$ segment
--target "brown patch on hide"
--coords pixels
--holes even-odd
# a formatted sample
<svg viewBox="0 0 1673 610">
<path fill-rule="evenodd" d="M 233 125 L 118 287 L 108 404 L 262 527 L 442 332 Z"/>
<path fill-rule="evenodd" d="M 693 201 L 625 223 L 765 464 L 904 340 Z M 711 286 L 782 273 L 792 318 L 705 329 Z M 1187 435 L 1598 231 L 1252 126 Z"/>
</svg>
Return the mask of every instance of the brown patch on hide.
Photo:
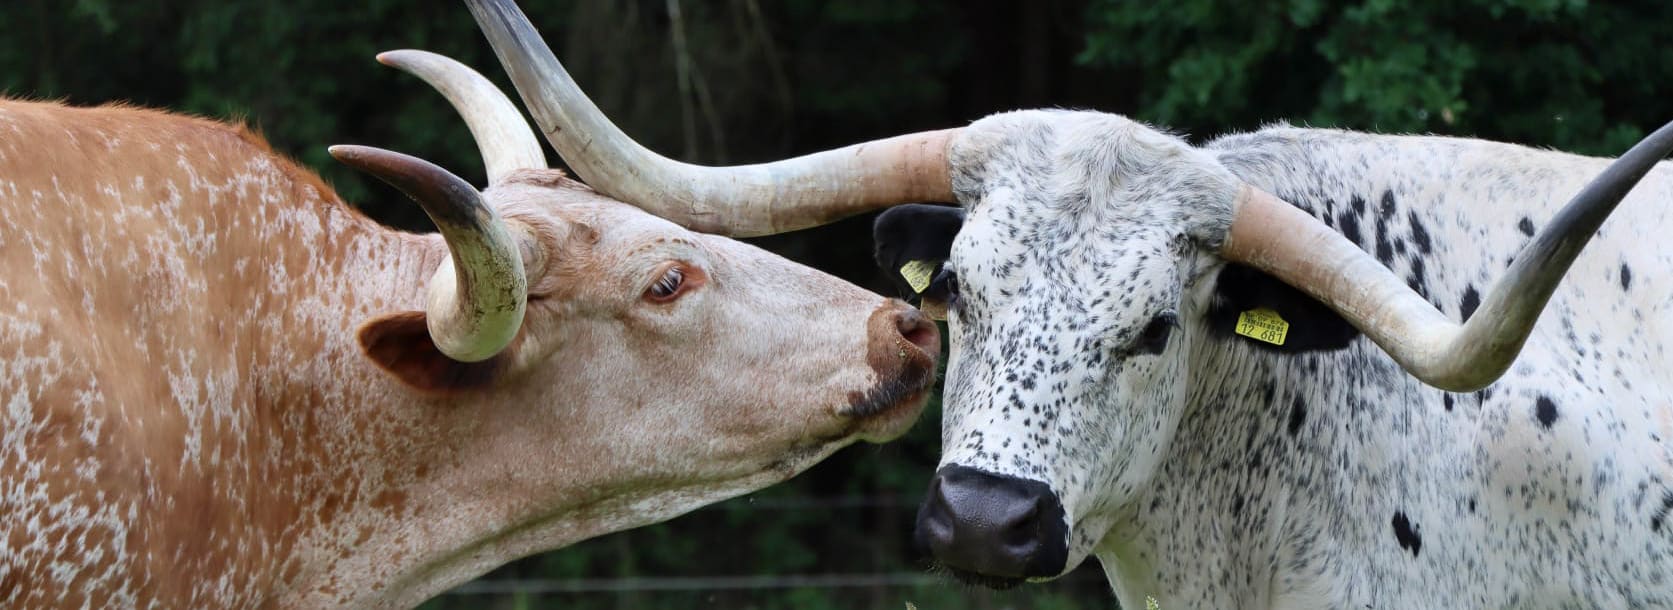
<svg viewBox="0 0 1673 610">
<path fill-rule="evenodd" d="M 892 301 L 873 312 L 868 321 L 867 363 L 876 374 L 876 385 L 864 392 L 850 392 L 848 396 L 850 403 L 849 414 L 864 417 L 889 412 L 894 407 L 919 395 L 933 383 L 940 344 L 939 330 L 932 321 L 917 310 L 897 301 Z"/>
</svg>

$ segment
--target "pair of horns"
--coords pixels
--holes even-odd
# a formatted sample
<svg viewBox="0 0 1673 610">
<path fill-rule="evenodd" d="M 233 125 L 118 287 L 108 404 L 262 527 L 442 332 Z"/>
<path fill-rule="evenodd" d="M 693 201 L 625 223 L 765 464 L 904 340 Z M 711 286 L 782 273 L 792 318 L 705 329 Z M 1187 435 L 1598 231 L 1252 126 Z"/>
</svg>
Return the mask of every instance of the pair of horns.
<svg viewBox="0 0 1673 610">
<path fill-rule="evenodd" d="M 512 0 L 465 0 L 548 140 L 593 188 L 693 229 L 736 235 L 755 235 L 805 228 L 885 206 L 914 201 L 953 201 L 946 152 L 957 129 L 911 134 L 772 163 L 728 168 L 701 167 L 672 161 L 643 148 L 616 128 L 583 94 Z M 1606 217 L 1653 165 L 1673 148 L 1672 123 L 1639 143 L 1576 196 L 1522 252 L 1466 324 L 1453 323 L 1370 255 L 1318 220 L 1269 194 L 1245 185 L 1237 200 L 1237 212 L 1220 254 L 1227 260 L 1247 264 L 1271 274 L 1327 304 L 1375 342 L 1411 374 L 1430 385 L 1452 391 L 1472 391 L 1492 383 L 1510 367 L 1558 282 Z"/>
<path fill-rule="evenodd" d="M 423 159 L 373 147 L 341 145 L 329 148 L 332 155 L 341 162 L 371 174 L 397 188 L 419 203 L 448 245 L 451 263 L 441 265 L 431 278 L 426 307 L 426 324 L 433 343 L 445 355 L 460 362 L 477 362 L 491 358 L 509 345 L 522 325 L 527 299 L 527 279 L 519 239 L 527 239 L 512 229 L 467 181 Z M 379 54 L 378 61 L 419 77 L 443 94 L 466 122 L 482 154 L 490 184 L 498 183 L 515 170 L 546 168 L 544 153 L 514 104 L 484 76 L 450 58 L 422 51 L 402 50 Z"/>
<path fill-rule="evenodd" d="M 580 177 L 598 191 L 693 229 L 738 236 L 764 235 L 815 226 L 874 209 L 914 201 L 953 201 L 946 150 L 959 130 L 916 133 L 770 163 L 733 167 L 706 167 L 677 162 L 653 153 L 626 136 L 583 94 L 512 0 L 465 0 L 544 134 Z M 1589 184 L 1526 246 L 1467 323 L 1453 323 L 1374 258 L 1319 221 L 1271 195 L 1246 186 L 1238 197 L 1236 215 L 1220 253 L 1224 259 L 1261 269 L 1327 304 L 1382 348 L 1407 371 L 1425 383 L 1450 391 L 1472 391 L 1490 384 L 1509 368 L 1560 280 L 1604 220 L 1642 177 L 1673 148 L 1672 122 L 1636 145 Z M 469 69 L 438 56 L 428 56 L 449 70 L 427 70 L 397 65 L 432 82 L 465 114 L 491 168 L 514 167 L 542 158 L 529 137 L 519 145 L 504 144 L 527 129 L 501 92 Z M 451 301 L 432 295 L 432 314 L 439 303 L 467 319 L 481 319 L 481 299 L 471 298 L 472 282 L 517 265 L 518 288 L 523 282 L 515 247 L 496 251 L 493 264 L 473 269 L 455 249 L 458 293 L 468 295 Z M 468 192 L 477 226 L 504 226 L 471 189 L 451 188 L 449 193 Z M 516 324 L 490 341 L 464 331 L 463 345 L 488 347 L 515 334 Z M 454 89 L 436 83 L 446 71 L 474 84 Z M 515 290 L 515 317 L 520 323 L 524 290 Z M 476 243 L 462 236 L 448 236 L 450 248 Z M 482 111 L 460 99 L 480 99 Z M 467 227 L 458 233 L 490 231 Z"/>
</svg>

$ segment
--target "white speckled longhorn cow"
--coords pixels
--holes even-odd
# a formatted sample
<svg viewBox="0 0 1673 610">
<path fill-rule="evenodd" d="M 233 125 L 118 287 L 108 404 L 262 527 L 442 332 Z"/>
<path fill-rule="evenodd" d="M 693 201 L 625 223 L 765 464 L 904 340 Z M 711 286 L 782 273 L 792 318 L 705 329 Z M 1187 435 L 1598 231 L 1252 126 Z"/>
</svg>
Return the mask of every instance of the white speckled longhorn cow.
<svg viewBox="0 0 1673 610">
<path fill-rule="evenodd" d="M 421 160 L 367 147 L 334 147 L 336 157 L 396 185 L 424 206 L 442 234 L 414 235 L 389 230 L 354 212 L 318 180 L 237 126 L 145 110 L 0 100 L 0 502 L 0 608 L 404 608 L 514 558 L 674 515 L 785 479 L 849 442 L 893 438 L 914 420 L 933 377 L 940 336 L 918 311 L 737 241 L 689 232 L 547 169 L 535 138 L 509 100 L 473 71 L 439 56 L 407 51 L 380 57 L 439 87 L 465 116 L 482 149 L 491 184 L 484 192 Z M 772 187 L 810 201 L 846 201 L 850 191 L 809 189 L 807 184 L 871 183 L 864 164 L 829 167 L 793 162 L 766 169 L 803 171 Z M 844 158 L 889 160 L 891 144 L 847 151 Z M 879 186 L 861 197 L 912 199 Z M 752 213 L 716 209 L 716 219 Z"/>
<path fill-rule="evenodd" d="M 1218 139 L 1202 149 L 1120 117 L 1085 112 L 1021 112 L 983 119 L 952 139 L 951 186 L 963 208 L 897 207 L 878 220 L 879 260 L 891 269 L 926 258 L 942 267 L 927 296 L 947 303 L 952 345 L 946 384 L 942 463 L 920 511 L 915 542 L 956 575 L 999 587 L 1061 575 L 1096 554 L 1124 608 L 1140 608 L 1150 596 L 1164 608 L 1636 608 L 1673 604 L 1673 434 L 1673 251 L 1659 235 L 1673 227 L 1673 168 L 1655 165 L 1673 146 L 1673 127 L 1662 129 L 1617 163 L 1464 138 L 1386 136 L 1282 127 Z M 1575 257 L 1624 194 L 1649 173 L 1582 256 Z"/>
<path fill-rule="evenodd" d="M 920 512 L 916 541 L 952 573 L 997 587 L 1062 575 L 1096 553 L 1124 608 L 1155 598 L 1163 608 L 1354 608 L 1645 607 L 1673 605 L 1673 354 L 1673 248 L 1662 236 L 1673 224 L 1673 168 L 1656 164 L 1673 146 L 1673 126 L 1663 128 L 1617 162 L 1468 139 L 1385 136 L 1281 127 L 1217 140 L 1202 148 L 1120 117 L 1090 112 L 1033 111 L 996 115 L 965 128 L 896 137 L 890 176 L 874 175 L 862 184 L 963 207 L 899 207 L 878 218 L 878 260 L 947 308 L 953 345 L 947 373 L 942 463 Z M 848 196 L 840 207 L 799 201 L 796 193 L 751 198 L 750 215 L 715 213 L 737 191 L 774 193 L 765 180 L 787 166 L 743 170 L 692 167 L 654 156 L 621 135 L 588 102 L 509 0 L 468 0 L 542 129 L 559 149 L 589 150 L 609 163 L 576 169 L 585 178 L 633 167 L 642 190 L 606 191 L 686 226 L 743 234 L 795 228 L 890 204 L 890 197 Z"/>
</svg>

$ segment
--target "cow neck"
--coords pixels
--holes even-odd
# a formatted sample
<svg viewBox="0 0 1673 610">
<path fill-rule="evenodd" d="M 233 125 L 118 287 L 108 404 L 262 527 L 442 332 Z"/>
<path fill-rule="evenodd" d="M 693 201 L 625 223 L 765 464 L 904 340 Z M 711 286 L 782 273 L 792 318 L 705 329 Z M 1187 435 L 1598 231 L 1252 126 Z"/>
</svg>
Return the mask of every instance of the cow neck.
<svg viewBox="0 0 1673 610">
<path fill-rule="evenodd" d="M 257 530 L 249 547 L 264 550 L 243 568 L 254 572 L 256 589 L 267 591 L 280 601 L 351 594 L 360 583 L 333 567 L 344 558 L 356 555 L 355 544 L 386 527 L 405 502 L 404 486 L 425 475 L 424 465 L 435 461 L 443 418 L 427 401 L 406 391 L 362 356 L 354 333 L 360 325 L 378 315 L 421 308 L 429 273 L 446 254 L 435 235 L 411 235 L 382 227 L 336 202 L 298 202 L 279 210 L 263 210 L 250 222 L 266 224 L 238 245 L 264 274 L 226 309 L 240 323 L 238 330 L 219 342 L 225 374 L 238 377 L 245 455 L 236 459 L 258 464 L 257 472 L 237 473 L 234 487 L 244 487 L 244 516 Z"/>
<path fill-rule="evenodd" d="M 531 452 L 545 446 L 555 453 L 537 463 L 586 463 L 585 449 L 540 436 L 547 429 L 528 419 L 542 415 L 528 407 L 541 401 L 520 394 L 519 384 L 497 388 L 491 397 L 473 392 L 439 397 L 412 390 L 374 366 L 361 352 L 354 333 L 362 323 L 384 314 L 423 309 L 431 274 L 449 258 L 438 234 L 414 235 L 387 230 L 367 222 L 353 228 L 359 235 L 339 241 L 347 246 L 330 271 L 288 291 L 299 312 L 307 313 L 309 303 L 341 301 L 320 327 L 332 329 L 324 334 L 294 331 L 310 324 L 301 318 L 281 326 L 298 355 L 296 368 L 270 368 L 268 383 L 285 391 L 267 398 L 261 409 L 286 414 L 275 424 L 291 450 L 292 470 L 315 473 L 307 482 L 279 499 L 295 517 L 283 537 L 297 541 L 288 564 L 276 567 L 275 602 L 288 607 L 410 607 L 507 561 L 639 523 L 643 510 L 599 501 L 578 488 L 598 484 L 583 472 L 551 472 L 531 465 Z"/>
</svg>

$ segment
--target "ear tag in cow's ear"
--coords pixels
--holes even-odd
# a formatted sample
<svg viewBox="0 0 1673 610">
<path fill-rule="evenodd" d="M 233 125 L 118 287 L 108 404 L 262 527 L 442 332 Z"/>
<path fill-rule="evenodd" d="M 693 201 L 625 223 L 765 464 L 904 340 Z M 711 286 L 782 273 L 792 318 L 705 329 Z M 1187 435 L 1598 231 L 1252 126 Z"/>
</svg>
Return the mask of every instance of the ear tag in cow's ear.
<svg viewBox="0 0 1673 610">
<path fill-rule="evenodd" d="M 932 320 L 943 321 L 947 320 L 947 302 L 939 299 L 924 298 L 917 308 Z"/>
<path fill-rule="evenodd" d="M 935 261 L 921 260 L 914 260 L 906 263 L 899 269 L 900 275 L 904 278 L 915 293 L 920 294 L 928 288 L 939 265 Z"/>
<path fill-rule="evenodd" d="M 1238 319 L 1235 330 L 1236 334 L 1248 337 L 1260 341 L 1276 345 L 1283 345 L 1290 325 L 1276 312 L 1270 309 L 1259 308 L 1242 312 Z"/>
</svg>

